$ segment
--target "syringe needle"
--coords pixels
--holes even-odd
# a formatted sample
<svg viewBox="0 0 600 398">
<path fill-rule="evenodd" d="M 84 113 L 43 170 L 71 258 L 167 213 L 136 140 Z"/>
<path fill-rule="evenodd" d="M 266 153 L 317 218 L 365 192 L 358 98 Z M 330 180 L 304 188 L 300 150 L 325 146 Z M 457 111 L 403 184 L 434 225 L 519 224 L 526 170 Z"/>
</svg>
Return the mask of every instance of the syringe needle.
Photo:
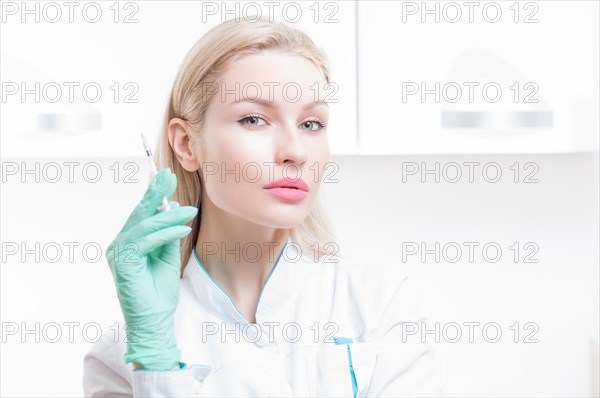
<svg viewBox="0 0 600 398">
<path fill-rule="evenodd" d="M 146 137 L 142 131 L 141 135 L 144 147 L 146 154 L 146 156 L 151 167 L 153 174 L 154 175 L 159 174 L 158 173 L 152 154 L 149 143 Z M 171 209 L 170 205 L 166 197 L 163 197 L 162 202 L 162 207 L 168 211 L 172 210 Z"/>
</svg>

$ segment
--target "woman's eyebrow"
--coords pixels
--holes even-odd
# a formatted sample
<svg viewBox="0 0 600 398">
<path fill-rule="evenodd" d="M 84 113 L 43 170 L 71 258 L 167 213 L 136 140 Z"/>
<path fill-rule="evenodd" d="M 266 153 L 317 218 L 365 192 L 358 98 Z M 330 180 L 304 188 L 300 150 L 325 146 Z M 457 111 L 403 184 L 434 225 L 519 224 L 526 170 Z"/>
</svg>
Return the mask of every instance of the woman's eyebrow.
<svg viewBox="0 0 600 398">
<path fill-rule="evenodd" d="M 321 101 L 317 101 L 311 102 L 307 104 L 303 107 L 303 110 L 306 110 L 311 109 L 315 107 L 323 105 L 329 108 L 329 106 L 327 102 L 324 101 L 326 100 L 319 100 Z"/>
<path fill-rule="evenodd" d="M 275 108 L 278 106 L 273 102 L 258 98 L 244 97 L 229 104 L 234 105 L 243 102 L 247 102 L 257 104 L 264 106 L 268 108 Z M 324 105 L 328 107 L 330 106 L 323 100 L 319 100 L 321 101 L 316 101 L 308 103 L 303 107 L 303 110 L 311 109 L 317 106 Z"/>
</svg>

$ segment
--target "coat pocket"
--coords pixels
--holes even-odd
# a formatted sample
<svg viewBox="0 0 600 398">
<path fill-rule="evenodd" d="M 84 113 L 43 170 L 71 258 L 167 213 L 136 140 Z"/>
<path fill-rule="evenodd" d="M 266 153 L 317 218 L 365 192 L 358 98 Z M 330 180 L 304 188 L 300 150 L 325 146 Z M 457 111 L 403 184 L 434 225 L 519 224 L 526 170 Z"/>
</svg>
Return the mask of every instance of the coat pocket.
<svg viewBox="0 0 600 398">
<path fill-rule="evenodd" d="M 357 343 L 343 337 L 334 337 L 334 342 L 320 344 L 314 352 L 307 356 L 307 363 L 309 379 L 309 390 L 312 396 L 365 397 L 368 392 L 377 358 L 377 353 L 375 345 L 371 343 Z"/>
</svg>

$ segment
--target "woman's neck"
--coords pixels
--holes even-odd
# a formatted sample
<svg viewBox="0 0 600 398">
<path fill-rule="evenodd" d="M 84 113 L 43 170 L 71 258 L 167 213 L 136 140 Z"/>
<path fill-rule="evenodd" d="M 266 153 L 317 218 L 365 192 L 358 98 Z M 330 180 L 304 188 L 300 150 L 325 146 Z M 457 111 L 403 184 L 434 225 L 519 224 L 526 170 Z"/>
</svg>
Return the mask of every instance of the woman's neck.
<svg viewBox="0 0 600 398">
<path fill-rule="evenodd" d="M 228 294 L 249 322 L 255 323 L 254 316 L 262 289 L 278 258 L 289 236 L 289 230 L 270 228 L 242 220 L 229 213 L 224 212 L 209 204 L 203 203 L 201 214 L 201 225 L 197 241 L 195 246 L 197 255 L 204 268 L 221 288 Z"/>
</svg>

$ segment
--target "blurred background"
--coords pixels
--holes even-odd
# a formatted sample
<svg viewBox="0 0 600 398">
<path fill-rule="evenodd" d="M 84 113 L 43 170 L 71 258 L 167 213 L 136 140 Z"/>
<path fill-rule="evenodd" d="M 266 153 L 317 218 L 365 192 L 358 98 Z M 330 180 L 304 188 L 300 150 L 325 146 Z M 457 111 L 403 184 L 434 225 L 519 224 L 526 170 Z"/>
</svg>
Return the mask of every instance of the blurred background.
<svg viewBox="0 0 600 398">
<path fill-rule="evenodd" d="M 591 1 L 444 2 L 362 1 L 267 2 L 145 1 L 75 2 L 1 1 L 0 6 L 0 155 L 2 159 L 0 309 L 2 327 L 0 396 L 81 396 L 82 361 L 98 330 L 106 331 L 121 317 L 112 277 L 100 250 L 105 250 L 145 191 L 149 172 L 138 134 L 141 130 L 156 144 L 169 93 L 179 67 L 187 52 L 207 30 L 234 16 L 250 19 L 259 12 L 304 30 L 329 56 L 332 80 L 329 126 L 332 172 L 321 193 L 336 232 L 342 256 L 363 267 L 401 267 L 416 277 L 440 326 L 438 350 L 446 365 L 448 392 L 454 396 L 599 396 L 599 271 L 598 149 L 599 143 L 599 2 Z M 466 324 L 477 323 L 471 342 Z"/>
</svg>

